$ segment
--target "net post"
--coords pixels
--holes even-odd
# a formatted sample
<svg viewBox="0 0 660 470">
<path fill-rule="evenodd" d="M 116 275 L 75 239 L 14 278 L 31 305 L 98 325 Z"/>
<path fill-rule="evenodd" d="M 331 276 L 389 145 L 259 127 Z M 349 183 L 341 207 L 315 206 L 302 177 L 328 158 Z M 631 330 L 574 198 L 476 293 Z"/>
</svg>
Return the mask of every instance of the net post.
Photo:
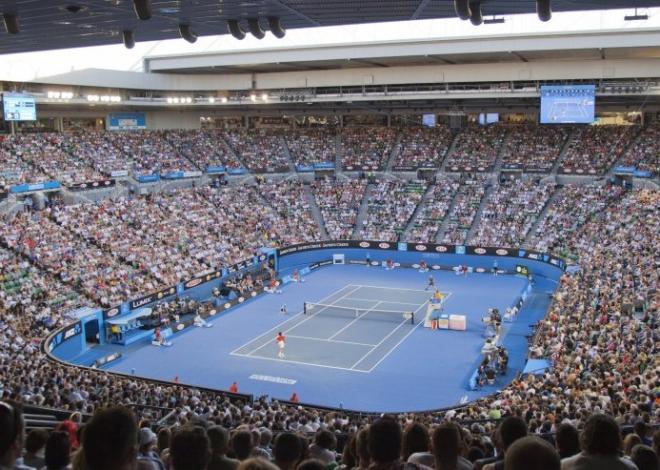
<svg viewBox="0 0 660 470">
<path fill-rule="evenodd" d="M 411 318 L 411 325 L 414 325 L 415 323 L 415 315 L 414 311 L 412 311 L 410 312 Z"/>
<path fill-rule="evenodd" d="M 306 315 L 307 315 L 307 302 L 304 302 L 303 305 L 303 314 Z"/>
</svg>

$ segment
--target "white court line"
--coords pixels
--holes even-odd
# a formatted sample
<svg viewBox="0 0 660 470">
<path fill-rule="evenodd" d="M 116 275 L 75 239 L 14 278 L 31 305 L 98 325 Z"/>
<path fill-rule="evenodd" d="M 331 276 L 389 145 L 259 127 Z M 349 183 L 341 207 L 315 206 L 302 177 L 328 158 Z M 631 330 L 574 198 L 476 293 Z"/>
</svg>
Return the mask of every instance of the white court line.
<svg viewBox="0 0 660 470">
<path fill-rule="evenodd" d="M 377 303 L 373 306 L 357 317 L 346 325 L 336 332 L 331 336 L 327 339 L 331 340 L 352 325 L 369 313 L 369 312 L 374 310 L 381 302 L 377 300 Z"/>
<path fill-rule="evenodd" d="M 413 305 L 418 306 L 420 302 L 412 303 L 414 302 L 409 302 L 387 301 L 380 300 L 376 299 L 372 299 L 358 298 L 348 297 L 350 298 L 343 299 L 346 300 L 367 301 L 376 302 L 389 303 L 398 304 L 409 305 Z"/>
<path fill-rule="evenodd" d="M 306 362 L 287 359 L 282 359 L 269 357 L 257 356 L 249 356 L 245 354 L 236 353 L 232 352 L 230 355 L 241 357 L 248 357 L 252 359 L 258 359 L 279 362 L 291 364 L 291 363 L 311 366 L 328 368 L 353 372 L 368 373 L 367 371 L 357 370 L 336 366 L 327 365 L 316 363 L 310 363 Z"/>
<path fill-rule="evenodd" d="M 272 331 L 278 330 L 283 325 L 297 318 L 304 313 L 304 309 L 292 316 L 286 320 L 278 324 L 257 337 L 252 339 L 239 347 L 233 350 L 230 354 L 232 354 L 237 351 L 247 346 L 261 337 Z M 337 290 L 319 301 L 320 302 L 327 299 L 349 287 L 353 287 L 352 283 L 351 285 L 347 285 Z"/>
<path fill-rule="evenodd" d="M 283 331 L 283 333 L 287 333 L 292 330 L 298 327 L 298 326 L 315 317 L 323 308 L 319 310 L 319 311 L 312 315 L 308 315 L 308 317 L 297 323 L 293 326 Z M 274 340 L 268 339 L 265 343 L 253 350 L 246 354 L 249 356 L 254 353 L 266 346 L 270 344 Z M 356 287 L 356 288 L 341 297 L 334 302 L 341 300 L 357 290 L 360 287 Z M 324 307 L 324 308 L 328 308 L 328 306 Z M 265 333 L 261 335 L 263 337 Z"/>
<path fill-rule="evenodd" d="M 416 292 L 424 292 L 428 293 L 428 291 L 422 290 L 413 289 L 401 288 L 390 287 L 382 286 L 361 285 L 360 285 L 355 285 L 361 287 L 380 289 L 391 290 L 398 290 Z"/>
<path fill-rule="evenodd" d="M 410 320 L 405 320 L 401 323 L 386 336 L 376 345 L 356 362 L 351 368 L 352 369 L 369 355 L 379 346 L 386 340 L 391 336 L 403 325 Z M 423 323 L 423 321 L 417 323 L 413 329 L 406 335 L 405 335 L 403 339 L 407 338 L 419 325 Z M 426 301 L 418 307 L 414 312 L 416 314 L 429 302 Z M 394 346 L 391 350 L 386 353 L 385 357 L 391 353 L 403 340 L 402 340 Z M 378 362 L 379 364 L 382 360 L 382 357 Z M 373 370 L 373 366 L 369 371 Z"/>
<path fill-rule="evenodd" d="M 313 337 L 303 336 L 291 335 L 287 335 L 288 338 L 306 339 L 311 340 L 321 341 L 333 343 L 349 344 L 354 345 L 366 346 L 371 347 L 376 346 L 373 344 L 363 343 L 357 342 L 338 340 L 329 339 L 325 338 Z"/>
</svg>

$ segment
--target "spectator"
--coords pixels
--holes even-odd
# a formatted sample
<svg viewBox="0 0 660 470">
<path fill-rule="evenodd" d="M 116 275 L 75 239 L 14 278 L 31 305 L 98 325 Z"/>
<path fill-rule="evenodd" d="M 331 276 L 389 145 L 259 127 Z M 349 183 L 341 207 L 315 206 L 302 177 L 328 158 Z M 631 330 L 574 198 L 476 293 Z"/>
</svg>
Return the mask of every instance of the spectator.
<svg viewBox="0 0 660 470">
<path fill-rule="evenodd" d="M 203 427 L 196 426 L 185 426 L 175 431 L 171 440 L 170 454 L 171 466 L 172 470 L 205 470 L 209 461 L 211 454 L 209 440 Z"/>
<path fill-rule="evenodd" d="M 580 439 L 578 430 L 572 425 L 568 423 L 563 423 L 556 427 L 555 442 L 557 450 L 561 459 L 567 458 L 577 454 L 580 452 Z"/>
<path fill-rule="evenodd" d="M 23 419 L 22 408 L 20 404 L 12 401 L 0 401 L 0 465 L 4 468 L 18 470 L 29 470 L 33 468 L 23 465 L 21 456 L 23 447 L 24 437 L 24 423 Z"/>
<path fill-rule="evenodd" d="M 323 464 L 328 465 L 336 461 L 335 449 L 337 444 L 337 440 L 333 433 L 327 430 L 320 430 L 316 432 L 314 443 L 309 446 L 309 457 L 318 461 L 321 461 Z"/>
<path fill-rule="evenodd" d="M 309 458 L 299 463 L 295 470 L 327 470 L 328 468 L 327 464 L 317 459 Z"/>
<path fill-rule="evenodd" d="M 368 469 L 370 465 L 371 461 L 371 457 L 369 451 L 368 441 L 369 427 L 365 427 L 358 432 L 356 440 L 356 445 L 357 455 L 359 462 L 358 468 L 362 470 Z"/>
<path fill-rule="evenodd" d="M 139 470 L 165 470 L 165 466 L 156 452 L 154 452 L 158 439 L 156 434 L 149 427 L 144 427 L 139 430 L 138 439 L 139 448 L 137 457 Z"/>
<path fill-rule="evenodd" d="M 630 434 L 626 435 L 623 441 L 623 452 L 624 456 L 630 457 L 633 448 L 637 445 L 642 444 L 641 438 L 635 433 Z"/>
<path fill-rule="evenodd" d="M 507 450 L 515 441 L 524 437 L 527 435 L 527 427 L 524 421 L 520 417 L 510 416 L 504 419 L 498 427 L 497 434 L 497 440 L 500 452 L 494 457 L 485 459 L 478 467 L 479 462 L 475 462 L 475 468 L 482 468 L 485 470 L 504 470 L 504 461 Z"/>
<path fill-rule="evenodd" d="M 401 457 L 402 461 L 407 462 L 412 454 L 424 452 L 428 452 L 430 440 L 427 428 L 418 422 L 414 422 L 407 425 L 403 431 L 402 444 L 402 452 Z"/>
<path fill-rule="evenodd" d="M 269 461 L 262 458 L 250 458 L 240 463 L 238 470 L 278 470 L 278 467 Z"/>
<path fill-rule="evenodd" d="M 278 466 L 280 470 L 294 470 L 302 457 L 303 451 L 301 440 L 297 435 L 289 432 L 286 432 L 278 435 L 275 441 L 275 445 L 273 451 L 274 459 L 274 463 Z"/>
<path fill-rule="evenodd" d="M 533 436 L 528 436 L 519 439 L 510 446 L 506 453 L 504 467 L 505 470 L 525 470 L 529 469 L 540 470 L 560 470 L 561 466 L 560 458 L 558 453 L 546 440 Z"/>
<path fill-rule="evenodd" d="M 30 430 L 25 440 L 25 450 L 26 452 L 23 461 L 24 465 L 40 469 L 45 465 L 44 458 L 45 447 L 49 436 L 48 432 L 44 429 L 37 429 Z"/>
<path fill-rule="evenodd" d="M 658 456 L 652 448 L 646 445 L 641 444 L 633 447 L 630 457 L 633 463 L 637 466 L 638 470 L 658 470 L 659 466 Z"/>
<path fill-rule="evenodd" d="M 246 430 L 239 430 L 232 436 L 231 440 L 231 444 L 234 456 L 240 461 L 248 459 L 251 455 L 252 451 L 254 447 L 254 440 L 253 436 L 251 432 Z"/>
<path fill-rule="evenodd" d="M 438 427 L 433 431 L 432 440 L 433 455 L 435 463 L 434 468 L 437 470 L 468 470 L 472 469 L 472 465 L 470 461 L 461 456 L 462 446 L 461 434 L 459 428 L 453 423 L 445 423 Z"/>
<path fill-rule="evenodd" d="M 64 431 L 53 431 L 50 435 L 46 444 L 45 455 L 45 469 L 50 470 L 63 470 L 70 469 L 70 455 L 71 449 L 69 435 Z"/>
<path fill-rule="evenodd" d="M 621 434 L 618 426 L 614 419 L 602 414 L 594 414 L 587 421 L 581 435 L 581 442 L 582 452 L 572 457 L 562 460 L 561 465 L 561 470 L 615 470 L 636 469 L 635 465 L 630 461 L 619 456 L 622 449 Z"/>
<path fill-rule="evenodd" d="M 402 434 L 400 424 L 395 420 L 389 417 L 385 417 L 376 420 L 370 425 L 367 440 L 368 449 L 371 460 L 371 464 L 369 468 L 373 470 L 390 469 L 417 469 L 426 468 L 413 463 L 403 463 L 400 461 L 402 442 Z"/>
<path fill-rule="evenodd" d="M 229 433 L 224 427 L 217 425 L 210 427 L 207 431 L 211 447 L 211 457 L 206 470 L 236 470 L 241 462 L 240 461 L 226 456 L 228 450 L 229 438 Z"/>
<path fill-rule="evenodd" d="M 98 410 L 85 427 L 82 444 L 84 456 L 85 467 L 89 470 L 131 470 L 136 466 L 138 450 L 137 446 L 138 440 L 138 429 L 134 415 L 129 409 L 121 407 L 112 407 Z"/>
</svg>

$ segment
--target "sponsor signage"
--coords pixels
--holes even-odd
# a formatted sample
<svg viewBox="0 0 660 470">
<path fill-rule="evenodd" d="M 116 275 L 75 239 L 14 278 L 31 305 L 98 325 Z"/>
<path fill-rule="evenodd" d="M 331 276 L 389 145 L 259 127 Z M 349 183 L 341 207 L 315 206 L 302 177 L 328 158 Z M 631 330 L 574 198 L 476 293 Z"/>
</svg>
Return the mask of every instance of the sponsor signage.
<svg viewBox="0 0 660 470">
<path fill-rule="evenodd" d="M 220 278 L 222 275 L 222 271 L 216 271 L 209 273 L 195 277 L 185 282 L 183 286 L 184 290 L 187 290 L 193 288 L 211 280 Z"/>
<path fill-rule="evenodd" d="M 140 298 L 129 301 L 129 306 L 131 310 L 146 306 L 151 303 L 162 299 L 176 293 L 176 286 L 172 286 Z"/>
<path fill-rule="evenodd" d="M 226 168 L 223 166 L 210 166 L 206 168 L 206 173 L 211 174 L 221 174 L 226 172 Z"/>
<path fill-rule="evenodd" d="M 103 318 L 107 320 L 112 318 L 115 317 L 120 314 L 120 308 L 118 307 L 113 307 L 104 311 L 103 312 Z"/>
<path fill-rule="evenodd" d="M 27 192 L 40 191 L 60 189 L 62 185 L 57 181 L 49 181 L 41 183 L 25 184 L 16 185 L 11 187 L 10 190 L 11 193 L 16 193 Z"/>
<path fill-rule="evenodd" d="M 114 187 L 116 183 L 114 179 L 104 179 L 106 180 L 101 180 L 90 182 L 78 183 L 67 186 L 68 189 L 75 191 L 100 189 Z"/>
<path fill-rule="evenodd" d="M 138 182 L 143 183 L 149 183 L 156 182 L 160 181 L 160 176 L 155 174 L 151 174 L 153 175 L 141 175 L 136 178 Z"/>
<path fill-rule="evenodd" d="M 110 176 L 114 178 L 119 177 L 127 177 L 129 174 L 128 170 L 116 170 L 110 172 Z"/>
</svg>

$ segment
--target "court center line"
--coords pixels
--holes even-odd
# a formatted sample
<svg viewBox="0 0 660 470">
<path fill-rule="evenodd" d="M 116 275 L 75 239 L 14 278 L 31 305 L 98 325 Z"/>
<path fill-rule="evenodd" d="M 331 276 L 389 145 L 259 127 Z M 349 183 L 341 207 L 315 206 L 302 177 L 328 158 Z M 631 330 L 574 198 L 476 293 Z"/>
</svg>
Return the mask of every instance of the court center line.
<svg viewBox="0 0 660 470">
<path fill-rule="evenodd" d="M 364 346 L 373 347 L 373 344 L 356 342 L 339 340 L 330 339 L 315 337 L 302 336 L 292 335 L 287 335 L 288 338 L 292 338 L 312 340 L 334 343 L 348 344 Z"/>
<path fill-rule="evenodd" d="M 259 356 L 251 356 L 244 354 L 231 352 L 230 355 L 241 357 L 246 357 L 252 359 L 258 359 L 272 361 L 277 362 L 298 364 L 319 367 L 327 368 L 346 371 L 353 372 L 365 373 L 369 373 L 368 371 L 360 370 L 355 370 L 343 367 L 327 365 L 315 363 L 310 363 L 306 362 L 287 359 L 282 359 L 269 357 Z"/>
<path fill-rule="evenodd" d="M 284 325 L 294 320 L 298 319 L 299 316 L 304 314 L 304 309 L 284 321 L 278 324 L 257 337 L 250 340 L 244 344 L 233 350 L 232 353 L 240 350 L 247 346 L 251 343 L 256 342 L 260 338 L 273 331 L 280 329 Z M 320 300 L 319 302 L 326 300 L 335 295 L 341 292 L 349 287 L 355 287 L 352 283 L 337 290 Z"/>
<path fill-rule="evenodd" d="M 322 307 L 319 311 L 312 315 L 308 315 L 308 317 L 299 322 L 295 325 L 283 331 L 283 333 L 287 333 L 313 318 L 320 312 L 324 309 Z M 273 341 L 269 338 L 265 343 L 255 349 L 251 351 L 247 354 L 248 356 L 268 345 Z M 341 300 L 349 295 L 360 287 L 356 287 L 356 288 L 341 297 L 334 302 Z M 326 308 L 328 307 L 323 307 Z"/>
<path fill-rule="evenodd" d="M 409 321 L 407 319 L 401 323 L 395 328 L 376 345 L 356 362 L 351 368 L 353 371 L 355 366 L 361 362 L 368 356 L 378 347 L 383 344 L 385 340 L 386 340 L 391 336 L 403 325 Z M 418 307 L 414 312 L 416 314 L 429 302 L 426 301 Z M 419 324 L 423 323 L 423 319 L 422 321 L 417 323 L 415 326 L 404 338 L 410 335 L 412 331 L 416 330 Z M 395 349 L 401 342 L 394 346 Z M 391 350 L 386 354 L 387 356 L 391 351 Z M 374 369 L 372 368 L 369 372 Z"/>
<path fill-rule="evenodd" d="M 373 306 L 360 315 L 336 332 L 331 336 L 327 339 L 331 340 L 344 331 L 359 320 L 369 313 L 369 312 L 374 310 L 381 302 L 377 300 L 377 303 Z"/>
<path fill-rule="evenodd" d="M 413 305 L 418 306 L 420 302 L 409 302 L 389 301 L 390 300 L 386 301 L 376 299 L 372 299 L 358 298 L 351 297 L 344 299 L 346 300 L 367 301 L 376 302 L 389 303 L 398 304 L 409 305 Z"/>
<path fill-rule="evenodd" d="M 409 332 L 396 344 L 373 365 L 367 372 L 371 373 L 377 366 L 381 363 L 409 337 L 419 326 L 423 324 L 424 321 L 420 322 Z"/>
<path fill-rule="evenodd" d="M 360 287 L 371 288 L 379 289 L 392 290 L 399 290 L 415 292 L 423 292 L 428 293 L 428 291 L 415 289 L 400 288 L 381 286 L 361 285 L 354 284 Z"/>
</svg>

